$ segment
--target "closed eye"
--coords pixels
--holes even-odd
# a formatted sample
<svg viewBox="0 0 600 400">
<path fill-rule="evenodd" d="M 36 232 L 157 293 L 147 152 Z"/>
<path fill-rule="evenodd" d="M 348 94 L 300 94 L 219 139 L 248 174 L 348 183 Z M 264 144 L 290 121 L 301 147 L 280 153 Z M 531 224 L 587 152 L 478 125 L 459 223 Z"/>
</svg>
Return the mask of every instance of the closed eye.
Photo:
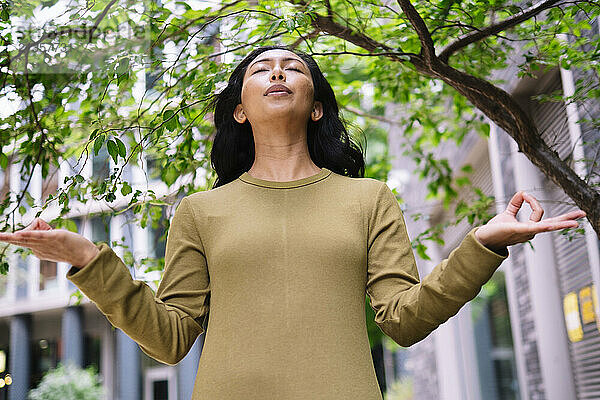
<svg viewBox="0 0 600 400">
<path fill-rule="evenodd" d="M 303 73 L 303 71 L 298 68 L 290 67 L 292 68 L 287 68 L 287 70 L 291 70 Z M 268 69 L 266 69 L 262 68 L 264 69 L 259 69 L 253 72 L 252 75 L 256 74 L 256 73 L 264 71 L 268 71 Z"/>
</svg>

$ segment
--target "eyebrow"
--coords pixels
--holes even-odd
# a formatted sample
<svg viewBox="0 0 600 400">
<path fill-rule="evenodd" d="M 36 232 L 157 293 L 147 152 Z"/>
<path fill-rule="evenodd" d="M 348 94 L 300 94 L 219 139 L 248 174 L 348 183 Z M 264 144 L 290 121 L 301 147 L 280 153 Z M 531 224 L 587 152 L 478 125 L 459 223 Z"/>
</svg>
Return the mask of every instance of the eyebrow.
<svg viewBox="0 0 600 400">
<path fill-rule="evenodd" d="M 273 59 L 271 58 L 263 58 L 265 59 L 261 59 L 252 63 L 248 68 L 249 69 L 254 65 L 257 63 L 262 62 L 273 61 Z M 285 58 L 281 61 L 297 61 L 304 65 L 304 63 L 298 58 L 290 57 L 286 57 L 288 58 Z"/>
</svg>

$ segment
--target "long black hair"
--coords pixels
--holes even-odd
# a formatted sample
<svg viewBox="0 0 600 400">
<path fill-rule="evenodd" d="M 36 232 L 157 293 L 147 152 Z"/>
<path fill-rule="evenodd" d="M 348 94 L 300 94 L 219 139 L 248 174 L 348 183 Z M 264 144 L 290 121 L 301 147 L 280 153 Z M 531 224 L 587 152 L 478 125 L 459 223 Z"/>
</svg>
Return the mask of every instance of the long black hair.
<svg viewBox="0 0 600 400">
<path fill-rule="evenodd" d="M 219 93 L 213 96 L 207 108 L 214 109 L 214 122 L 216 129 L 210 156 L 212 167 L 218 176 L 212 188 L 219 187 L 236 179 L 244 172 L 250 169 L 254 161 L 255 154 L 254 139 L 250 123 L 247 119 L 244 124 L 238 123 L 233 117 L 235 107 L 241 103 L 241 94 L 244 75 L 249 64 L 260 54 L 268 50 L 279 49 L 291 51 L 305 61 L 310 70 L 314 88 L 314 101 L 320 101 L 323 105 L 323 116 L 316 122 L 309 118 L 307 128 L 307 143 L 310 157 L 317 166 L 327 168 L 339 174 L 354 177 L 363 177 L 365 172 L 363 149 L 350 137 L 340 116 L 334 92 L 315 61 L 310 55 L 283 45 L 271 45 L 257 48 L 247 55 L 237 66 L 232 73 L 226 87 Z"/>
</svg>

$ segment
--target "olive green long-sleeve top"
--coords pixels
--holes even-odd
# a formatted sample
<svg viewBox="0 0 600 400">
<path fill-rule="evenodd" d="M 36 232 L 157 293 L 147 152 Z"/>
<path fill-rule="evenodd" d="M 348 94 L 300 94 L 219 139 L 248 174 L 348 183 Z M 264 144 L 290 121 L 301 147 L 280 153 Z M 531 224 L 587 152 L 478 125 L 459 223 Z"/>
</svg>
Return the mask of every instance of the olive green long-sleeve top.
<svg viewBox="0 0 600 400">
<path fill-rule="evenodd" d="M 110 322 L 136 341 L 145 353 L 163 363 L 174 365 L 184 357 L 203 330 L 202 323 L 208 317 L 205 341 L 198 367 L 192 399 L 295 400 L 381 400 L 367 336 L 365 312 L 365 292 L 375 312 L 375 320 L 382 331 L 402 346 L 409 346 L 423 339 L 475 296 L 508 254 L 500 255 L 482 245 L 471 230 L 458 247 L 429 274 L 420 280 L 401 209 L 393 193 L 385 183 L 371 178 L 350 178 L 323 168 L 315 175 L 294 181 L 278 182 L 259 179 L 245 173 L 235 180 L 218 188 L 185 196 L 175 210 L 167 237 L 164 273 L 156 293 L 142 281 L 133 280 L 126 266 L 106 243 L 98 242 L 99 254 L 81 269 L 72 267 L 66 275 L 98 308 Z"/>
</svg>

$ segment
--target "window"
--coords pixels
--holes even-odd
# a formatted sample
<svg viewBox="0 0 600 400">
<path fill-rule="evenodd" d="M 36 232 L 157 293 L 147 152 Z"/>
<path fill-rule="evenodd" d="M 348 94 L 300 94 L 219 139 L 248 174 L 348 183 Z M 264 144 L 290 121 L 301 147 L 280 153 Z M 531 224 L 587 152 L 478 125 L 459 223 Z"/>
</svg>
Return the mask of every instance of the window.
<svg viewBox="0 0 600 400">
<path fill-rule="evenodd" d="M 16 293 L 16 298 L 18 299 L 27 297 L 28 289 L 28 265 L 27 260 L 23 258 L 21 252 L 17 252 L 15 255 L 16 259 L 15 277 Z"/>
<path fill-rule="evenodd" d="M 109 177 L 110 172 L 110 168 L 109 155 L 107 149 L 103 145 L 96 156 L 92 151 L 92 178 L 98 181 L 104 180 Z"/>
<path fill-rule="evenodd" d="M 161 173 L 161 166 L 158 159 L 152 156 L 146 155 L 146 173 L 148 181 L 153 180 L 160 179 Z"/>
<path fill-rule="evenodd" d="M 37 387 L 45 372 L 56 367 L 59 360 L 58 348 L 59 349 L 57 340 L 53 339 L 41 339 L 31 342 L 31 364 L 30 387 Z"/>
<path fill-rule="evenodd" d="M 100 372 L 101 360 L 101 341 L 100 337 L 84 334 L 84 368 L 91 366 L 95 367 L 96 372 Z"/>
<path fill-rule="evenodd" d="M 44 260 L 40 260 L 40 269 L 39 290 L 50 290 L 58 288 L 57 271 L 57 263 L 53 261 Z"/>
<path fill-rule="evenodd" d="M 165 225 L 167 221 L 164 216 L 164 208 L 162 208 L 162 213 L 160 218 L 157 222 L 154 228 L 152 222 L 149 217 L 148 224 L 148 257 L 158 258 L 162 258 L 165 254 L 166 241 L 166 230 Z"/>
<path fill-rule="evenodd" d="M 110 245 L 110 218 L 106 215 L 102 214 L 90 218 L 91 230 L 91 240 L 94 242 L 104 242 Z"/>
<path fill-rule="evenodd" d="M 177 399 L 177 394 L 176 369 L 171 366 L 167 367 L 163 366 L 147 367 L 144 372 L 144 400 L 173 400 Z"/>
<path fill-rule="evenodd" d="M 154 400 L 168 400 L 168 380 L 155 380 L 154 382 L 153 380 L 153 384 L 152 393 L 153 391 L 152 398 Z"/>
</svg>

